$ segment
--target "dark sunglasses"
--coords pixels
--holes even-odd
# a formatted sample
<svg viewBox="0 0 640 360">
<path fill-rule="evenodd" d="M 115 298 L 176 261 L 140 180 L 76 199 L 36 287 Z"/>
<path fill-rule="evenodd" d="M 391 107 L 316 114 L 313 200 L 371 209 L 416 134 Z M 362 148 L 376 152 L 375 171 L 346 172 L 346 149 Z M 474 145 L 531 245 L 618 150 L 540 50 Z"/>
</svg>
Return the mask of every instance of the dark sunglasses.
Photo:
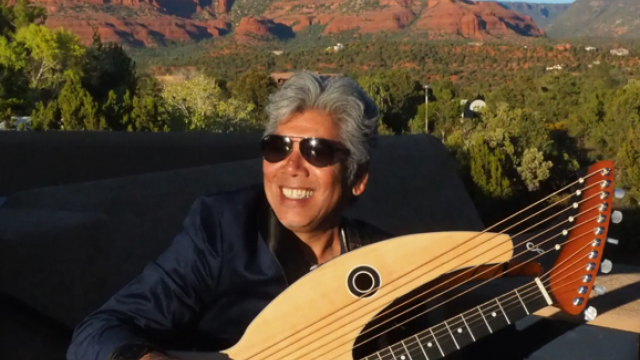
<svg viewBox="0 0 640 360">
<path fill-rule="evenodd" d="M 299 150 L 303 158 L 312 165 L 318 167 L 324 167 L 332 165 L 348 157 L 350 153 L 349 150 L 339 143 L 331 140 L 319 138 L 313 138 L 295 137 L 276 135 L 266 135 L 261 140 L 261 150 L 263 158 L 267 161 L 273 163 L 279 162 L 287 158 L 292 151 L 294 141 L 299 141 Z"/>
</svg>

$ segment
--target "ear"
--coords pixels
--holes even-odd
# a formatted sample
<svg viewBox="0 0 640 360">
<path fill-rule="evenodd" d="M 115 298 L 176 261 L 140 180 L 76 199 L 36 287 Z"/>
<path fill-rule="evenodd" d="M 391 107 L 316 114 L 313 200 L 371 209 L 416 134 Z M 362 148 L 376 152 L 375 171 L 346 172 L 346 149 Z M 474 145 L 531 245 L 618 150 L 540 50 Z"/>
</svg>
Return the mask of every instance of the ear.
<svg viewBox="0 0 640 360">
<path fill-rule="evenodd" d="M 369 175 L 369 162 L 361 165 L 358 169 L 355 176 L 354 183 L 352 187 L 352 192 L 354 196 L 358 196 L 362 194 L 366 187 L 368 181 Z"/>
</svg>

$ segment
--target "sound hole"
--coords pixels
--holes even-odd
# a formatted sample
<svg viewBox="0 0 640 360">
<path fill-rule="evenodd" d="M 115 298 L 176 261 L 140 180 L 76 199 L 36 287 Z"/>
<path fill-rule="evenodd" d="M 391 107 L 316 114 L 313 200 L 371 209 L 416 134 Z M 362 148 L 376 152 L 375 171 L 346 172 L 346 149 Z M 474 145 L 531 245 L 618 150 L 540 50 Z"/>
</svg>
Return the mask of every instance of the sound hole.
<svg viewBox="0 0 640 360">
<path fill-rule="evenodd" d="M 366 298 L 372 296 L 377 292 L 381 282 L 380 276 L 376 270 L 368 266 L 360 266 L 350 271 L 347 281 L 347 285 L 350 291 L 354 296 Z"/>
<path fill-rule="evenodd" d="M 365 293 L 373 289 L 374 281 L 374 280 L 371 274 L 365 272 L 361 272 L 357 274 L 356 274 L 354 278 L 354 285 L 357 290 Z"/>
</svg>

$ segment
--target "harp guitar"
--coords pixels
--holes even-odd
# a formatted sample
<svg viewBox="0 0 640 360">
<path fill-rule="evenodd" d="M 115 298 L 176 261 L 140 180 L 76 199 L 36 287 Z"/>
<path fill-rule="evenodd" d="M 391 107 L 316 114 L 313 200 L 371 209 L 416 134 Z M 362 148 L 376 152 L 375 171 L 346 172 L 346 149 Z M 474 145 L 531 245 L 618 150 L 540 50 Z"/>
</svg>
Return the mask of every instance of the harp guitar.
<svg viewBox="0 0 640 360">
<path fill-rule="evenodd" d="M 272 301 L 254 320 L 236 345 L 219 353 L 170 353 L 180 359 L 291 360 L 432 360 L 442 358 L 494 333 L 504 327 L 545 307 L 552 305 L 571 315 L 583 314 L 587 319 L 595 317 L 594 308 L 585 308 L 602 263 L 602 257 L 612 212 L 611 207 L 614 194 L 613 161 L 601 161 L 581 171 L 575 180 L 562 189 L 481 232 L 443 232 L 408 235 L 369 245 L 339 256 L 301 278 Z M 508 274 L 528 275 L 525 282 L 501 295 L 454 314 L 435 324 L 428 324 L 418 331 L 380 345 L 379 338 L 426 312 L 435 311 L 453 297 L 460 297 Z M 465 291 L 452 294 L 462 286 L 466 286 Z"/>
</svg>

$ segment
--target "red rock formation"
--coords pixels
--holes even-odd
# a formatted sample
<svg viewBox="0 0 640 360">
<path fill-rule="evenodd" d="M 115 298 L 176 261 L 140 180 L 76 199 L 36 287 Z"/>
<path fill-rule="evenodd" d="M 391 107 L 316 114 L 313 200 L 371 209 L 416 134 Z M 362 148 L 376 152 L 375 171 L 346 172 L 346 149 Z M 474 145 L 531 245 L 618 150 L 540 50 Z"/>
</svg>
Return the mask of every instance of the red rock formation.
<svg viewBox="0 0 640 360">
<path fill-rule="evenodd" d="M 410 26 L 412 31 L 419 32 L 423 30 L 431 37 L 461 36 L 480 39 L 493 36 L 499 37 L 519 35 L 538 36 L 543 34 L 531 18 L 506 9 L 496 3 L 465 0 L 428 0 L 425 7 L 425 0 L 378 0 L 383 9 L 362 8 L 345 9 L 345 0 L 275 0 L 261 16 L 242 18 L 235 30 L 238 41 L 247 41 L 301 31 L 314 24 L 326 25 L 324 34 L 332 34 L 356 29 L 360 33 L 373 33 L 385 31 L 400 31 Z M 201 7 L 198 0 L 36 0 L 49 10 L 48 25 L 54 27 L 62 26 L 77 34 L 86 43 L 91 41 L 93 28 L 97 28 L 105 41 L 130 41 L 153 45 L 155 39 L 163 38 L 174 40 L 182 40 L 224 35 L 230 30 L 229 15 L 232 0 L 213 0 L 210 6 Z M 67 11 L 58 12 L 61 4 L 83 3 L 111 4 L 142 9 L 133 16 L 124 18 L 101 12 L 86 14 Z M 190 17 L 197 12 L 201 13 L 198 17 L 211 20 L 194 20 Z M 415 19 L 419 11 L 420 17 Z"/>
<path fill-rule="evenodd" d="M 225 14 L 229 12 L 230 8 L 229 4 L 230 0 L 219 0 L 217 10 L 219 14 Z"/>
<path fill-rule="evenodd" d="M 219 36 L 226 32 L 227 24 L 221 20 L 198 21 L 159 14 L 147 17 L 138 17 L 123 19 L 104 13 L 93 13 L 90 20 L 79 20 L 78 15 L 52 14 L 46 19 L 46 25 L 51 28 L 61 27 L 77 35 L 83 44 L 87 45 L 91 43 L 94 29 L 97 29 L 103 41 L 126 42 L 148 46 L 155 46 L 157 40 L 162 41 L 163 38 L 168 40 L 181 41 Z"/>
<path fill-rule="evenodd" d="M 311 16 L 301 15 L 291 15 L 289 16 L 282 16 L 275 19 L 277 22 L 285 25 L 291 27 L 294 32 L 302 31 L 313 23 Z"/>
<path fill-rule="evenodd" d="M 325 34 L 337 33 L 348 30 L 359 28 L 359 33 L 373 33 L 385 31 L 397 31 L 401 30 L 411 23 L 415 16 L 409 9 L 399 7 L 395 7 L 377 12 L 370 12 L 355 16 L 356 15 L 348 16 L 344 15 L 340 16 L 336 16 L 331 19 L 324 31 Z"/>
<path fill-rule="evenodd" d="M 416 30 L 426 30 L 432 37 L 445 36 L 453 34 L 458 34 L 466 37 L 481 38 L 488 36 L 512 36 L 517 35 L 540 36 L 545 33 L 537 27 L 531 18 L 506 9 L 493 2 L 470 1 L 460 0 L 429 0 L 428 6 L 423 12 L 413 27 Z"/>
<path fill-rule="evenodd" d="M 270 35 L 269 27 L 274 21 L 263 17 L 253 17 L 251 16 L 242 18 L 235 31 L 237 36 L 244 36 L 251 35 L 258 36 L 262 37 Z"/>
</svg>

